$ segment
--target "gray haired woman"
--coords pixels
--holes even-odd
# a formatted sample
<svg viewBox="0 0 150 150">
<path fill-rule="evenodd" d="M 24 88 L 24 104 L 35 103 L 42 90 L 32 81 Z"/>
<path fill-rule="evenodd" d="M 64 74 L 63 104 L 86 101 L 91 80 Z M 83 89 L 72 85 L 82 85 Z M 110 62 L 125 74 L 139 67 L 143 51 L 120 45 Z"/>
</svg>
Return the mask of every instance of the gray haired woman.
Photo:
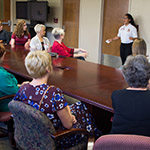
<svg viewBox="0 0 150 150">
<path fill-rule="evenodd" d="M 124 66 L 123 67 L 122 72 L 127 83 L 128 83 L 129 87 L 125 89 L 119 90 L 114 91 L 112 94 L 112 105 L 114 109 L 114 115 L 112 125 L 111 133 L 114 134 L 136 134 L 141 135 L 150 136 L 150 92 L 147 88 L 148 83 L 150 76 L 150 65 L 147 59 L 144 55 L 139 55 L 135 56 L 129 56 Z"/>
</svg>

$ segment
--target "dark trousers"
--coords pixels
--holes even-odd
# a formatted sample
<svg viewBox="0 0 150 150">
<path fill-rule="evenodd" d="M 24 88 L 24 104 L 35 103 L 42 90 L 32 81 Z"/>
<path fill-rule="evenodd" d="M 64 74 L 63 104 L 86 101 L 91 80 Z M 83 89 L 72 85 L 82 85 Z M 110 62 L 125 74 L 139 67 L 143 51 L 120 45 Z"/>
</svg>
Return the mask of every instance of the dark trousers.
<svg viewBox="0 0 150 150">
<path fill-rule="evenodd" d="M 120 55 L 122 63 L 122 66 L 125 62 L 127 57 L 128 56 L 132 54 L 132 43 L 127 44 L 121 43 L 120 48 Z"/>
<path fill-rule="evenodd" d="M 76 59 L 84 60 L 85 62 L 85 58 L 81 56 L 80 57 L 76 57 Z"/>
</svg>

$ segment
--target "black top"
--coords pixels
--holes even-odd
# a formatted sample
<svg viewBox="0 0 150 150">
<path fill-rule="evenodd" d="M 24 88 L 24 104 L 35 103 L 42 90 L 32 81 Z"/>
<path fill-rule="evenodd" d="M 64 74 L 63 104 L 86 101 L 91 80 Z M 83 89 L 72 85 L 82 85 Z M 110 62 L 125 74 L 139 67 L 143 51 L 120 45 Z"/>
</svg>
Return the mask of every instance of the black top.
<svg viewBox="0 0 150 150">
<path fill-rule="evenodd" d="M 5 43 L 9 44 L 9 39 L 8 32 L 7 31 L 3 29 L 3 30 L 0 31 L 0 40 L 3 40 L 3 43 Z"/>
<path fill-rule="evenodd" d="M 41 42 L 42 48 L 42 50 L 45 50 L 44 43 L 45 42 Z"/>
<path fill-rule="evenodd" d="M 136 134 L 141 135 L 150 136 L 150 91 L 148 90 L 144 91 L 130 90 L 122 89 L 124 90 L 118 90 L 113 92 L 112 95 L 112 103 L 114 110 L 114 115 L 112 124 L 112 128 L 111 133 L 114 134 Z"/>
</svg>

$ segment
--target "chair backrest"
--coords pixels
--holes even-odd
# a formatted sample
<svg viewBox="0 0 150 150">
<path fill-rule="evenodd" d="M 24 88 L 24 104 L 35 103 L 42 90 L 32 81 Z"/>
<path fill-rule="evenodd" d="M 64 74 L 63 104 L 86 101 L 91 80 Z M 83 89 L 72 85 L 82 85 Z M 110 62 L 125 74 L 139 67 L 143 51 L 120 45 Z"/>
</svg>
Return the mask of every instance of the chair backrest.
<svg viewBox="0 0 150 150">
<path fill-rule="evenodd" d="M 94 146 L 93 150 L 136 150 L 134 149 L 139 150 L 146 150 L 150 149 L 150 137 L 143 136 L 137 135 L 133 135 L 117 134 L 114 134 L 110 135 L 105 135 L 97 139 L 94 145 Z"/>
<path fill-rule="evenodd" d="M 9 104 L 9 108 L 13 115 L 13 117 L 15 125 L 15 140 L 18 146 L 20 147 L 24 150 L 30 150 L 28 149 L 37 150 L 47 150 L 52 149 L 50 150 L 56 149 L 54 140 L 51 138 L 51 134 L 57 133 L 56 132 L 51 122 L 45 114 L 34 108 L 28 105 L 21 102 L 16 101 L 12 100 Z"/>
</svg>

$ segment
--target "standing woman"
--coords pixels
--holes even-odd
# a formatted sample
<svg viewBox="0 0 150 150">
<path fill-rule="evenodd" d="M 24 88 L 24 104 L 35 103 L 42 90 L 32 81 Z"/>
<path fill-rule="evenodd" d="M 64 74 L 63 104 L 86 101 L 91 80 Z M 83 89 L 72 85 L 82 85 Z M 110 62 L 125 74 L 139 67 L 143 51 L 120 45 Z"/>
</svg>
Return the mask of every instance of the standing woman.
<svg viewBox="0 0 150 150">
<path fill-rule="evenodd" d="M 36 36 L 35 36 L 31 39 L 30 46 L 30 51 L 41 50 L 50 50 L 50 46 L 51 46 L 49 41 L 47 37 L 45 37 L 46 30 L 45 32 L 46 28 L 45 25 L 41 24 L 37 24 L 34 28 L 35 32 L 36 32 Z"/>
<path fill-rule="evenodd" d="M 125 14 L 125 16 L 123 18 L 124 22 L 123 20 L 124 25 L 119 28 L 119 31 L 117 36 L 111 39 L 108 39 L 108 42 L 113 42 L 111 41 L 121 39 L 120 54 L 120 55 L 122 62 L 122 66 L 125 62 L 127 57 L 128 56 L 132 54 L 132 45 L 133 41 L 137 38 L 137 32 L 136 25 L 135 25 L 133 17 L 129 14 Z"/>
<path fill-rule="evenodd" d="M 31 37 L 30 33 L 28 32 L 27 27 L 25 20 L 19 20 L 13 33 L 11 38 L 10 45 L 11 43 L 11 47 L 15 47 L 15 45 L 21 45 L 25 47 L 27 49 L 29 49 L 29 45 Z"/>
</svg>

